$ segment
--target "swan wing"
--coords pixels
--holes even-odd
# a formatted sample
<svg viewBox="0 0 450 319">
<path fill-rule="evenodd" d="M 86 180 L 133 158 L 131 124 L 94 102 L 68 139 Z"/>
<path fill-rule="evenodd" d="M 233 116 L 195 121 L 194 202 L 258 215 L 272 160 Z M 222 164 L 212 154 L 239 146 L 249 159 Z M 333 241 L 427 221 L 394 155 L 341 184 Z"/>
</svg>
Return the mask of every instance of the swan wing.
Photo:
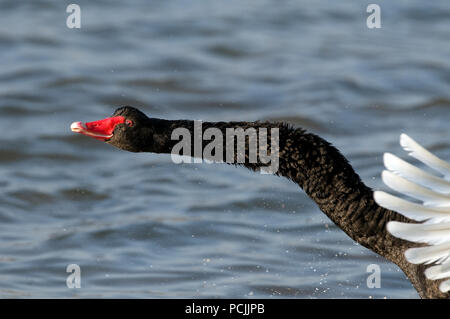
<svg viewBox="0 0 450 319">
<path fill-rule="evenodd" d="M 410 137 L 405 134 L 401 134 L 400 139 L 400 143 L 405 151 L 409 152 L 409 155 L 419 160 L 438 172 L 442 173 L 448 180 L 450 177 L 450 163 L 447 162 L 439 158 L 430 152 L 420 145 Z"/>
<path fill-rule="evenodd" d="M 404 150 L 430 168 L 440 176 L 428 172 L 409 163 L 390 153 L 386 153 L 383 158 L 386 169 L 382 174 L 383 182 L 393 190 L 408 196 L 417 201 L 412 202 L 382 191 L 374 191 L 374 199 L 379 205 L 389 209 L 394 210 L 408 218 L 423 223 L 415 224 L 392 221 L 387 224 L 387 230 L 396 237 L 409 241 L 428 245 L 411 248 L 405 251 L 405 256 L 408 261 L 414 264 L 434 264 L 425 270 L 426 277 L 431 280 L 448 279 L 441 283 L 439 287 L 442 292 L 450 291 L 450 164 L 431 153 L 406 134 L 401 134 L 400 143 Z"/>
</svg>

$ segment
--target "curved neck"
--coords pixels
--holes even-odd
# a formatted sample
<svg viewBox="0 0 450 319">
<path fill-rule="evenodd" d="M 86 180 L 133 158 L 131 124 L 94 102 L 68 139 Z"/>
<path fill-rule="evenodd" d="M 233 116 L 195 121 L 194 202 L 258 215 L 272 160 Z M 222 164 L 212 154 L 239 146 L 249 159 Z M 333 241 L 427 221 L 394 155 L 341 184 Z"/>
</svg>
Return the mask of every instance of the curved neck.
<svg viewBox="0 0 450 319">
<path fill-rule="evenodd" d="M 448 294 L 439 293 L 437 281 L 427 281 L 423 275 L 423 267 L 410 264 L 404 259 L 404 251 L 410 247 L 410 243 L 391 236 L 386 229 L 387 222 L 394 220 L 406 222 L 412 222 L 399 214 L 381 207 L 374 201 L 372 190 L 364 184 L 343 155 L 332 145 L 317 135 L 308 133 L 301 129 L 295 129 L 283 123 L 249 122 L 201 122 L 181 120 L 173 121 L 155 119 L 151 119 L 153 132 L 152 151 L 158 153 L 169 153 L 241 165 L 256 171 L 268 167 L 268 159 L 275 160 L 275 153 L 278 161 L 275 174 L 286 177 L 299 185 L 330 219 L 354 240 L 398 265 L 409 278 L 422 297 L 448 297 Z M 230 138 L 229 134 L 236 133 L 236 129 L 249 133 L 241 139 L 245 141 L 244 148 L 239 147 L 239 137 Z M 265 156 L 251 156 L 255 143 L 258 155 L 262 152 Z M 251 133 L 249 129 L 256 129 L 256 143 Z M 218 147 L 222 146 L 223 154 Z M 259 134 L 265 130 L 267 134 Z M 216 152 L 211 151 L 216 146 Z M 265 139 L 266 143 L 259 144 Z"/>
<path fill-rule="evenodd" d="M 153 152 L 162 153 L 168 153 L 196 158 L 220 161 L 230 164 L 242 165 L 250 169 L 257 171 L 270 165 L 258 156 L 252 162 L 250 156 L 251 142 L 249 138 L 245 139 L 244 150 L 244 161 L 238 159 L 239 150 L 237 138 L 234 139 L 235 144 L 230 146 L 230 129 L 242 128 L 245 133 L 248 128 L 256 129 L 256 138 L 257 154 L 264 150 L 264 155 L 269 153 L 275 143 L 272 139 L 278 131 L 278 165 L 271 165 L 278 168 L 276 174 L 287 178 L 298 184 L 329 218 L 349 235 L 353 239 L 364 246 L 373 250 L 380 254 L 385 255 L 387 242 L 385 224 L 390 220 L 406 220 L 402 216 L 377 205 L 373 199 L 373 191 L 364 184 L 343 155 L 329 143 L 317 135 L 308 133 L 301 129 L 295 129 L 281 123 L 239 122 L 216 122 L 174 121 L 158 120 L 159 129 L 155 130 L 153 139 L 158 141 L 159 148 Z M 207 131 L 214 127 L 222 136 L 216 145 L 221 145 L 223 152 L 217 156 L 204 151 L 211 149 L 211 144 L 218 139 L 217 134 L 210 139 Z M 266 139 L 266 149 L 261 149 L 259 141 Z M 259 134 L 262 128 L 267 131 L 266 137 Z M 173 131 L 181 133 L 173 135 Z M 183 131 L 190 135 L 182 135 Z M 184 142 L 185 147 L 181 147 Z"/>
</svg>

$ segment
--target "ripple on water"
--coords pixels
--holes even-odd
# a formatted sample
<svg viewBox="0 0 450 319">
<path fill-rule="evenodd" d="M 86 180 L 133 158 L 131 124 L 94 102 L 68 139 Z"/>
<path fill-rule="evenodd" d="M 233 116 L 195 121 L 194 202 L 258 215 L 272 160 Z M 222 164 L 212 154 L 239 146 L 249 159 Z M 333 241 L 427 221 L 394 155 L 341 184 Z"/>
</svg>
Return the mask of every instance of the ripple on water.
<svg viewBox="0 0 450 319">
<path fill-rule="evenodd" d="M 39 93 L 33 94 L 35 93 L 22 92 L 19 92 L 15 93 L 8 93 L 4 94 L 2 98 L 5 99 L 14 101 L 18 101 L 32 103 L 50 103 L 51 105 L 51 97 L 38 94 Z"/>
<path fill-rule="evenodd" d="M 35 207 L 41 205 L 47 205 L 52 203 L 57 199 L 54 195 L 44 192 L 36 190 L 28 189 L 21 189 L 23 190 L 9 192 L 7 193 L 8 197 L 14 200 L 22 206 L 24 204 L 28 207 Z"/>
<path fill-rule="evenodd" d="M 98 78 L 91 77 L 87 76 L 74 76 L 70 77 L 63 77 L 55 79 L 53 79 L 45 84 L 45 87 L 50 88 L 63 88 L 67 87 L 71 88 L 78 85 L 87 85 L 85 86 L 93 85 L 97 85 L 103 83 L 101 82 L 103 81 Z"/>
<path fill-rule="evenodd" d="M 210 46 L 208 49 L 209 52 L 215 55 L 232 59 L 242 58 L 250 55 L 249 54 L 249 53 L 244 50 L 243 50 L 236 46 L 231 46 L 220 44 L 215 44 L 217 45 Z"/>
<path fill-rule="evenodd" d="M 47 161 L 62 162 L 77 162 L 84 159 L 81 157 L 76 155 L 65 153 L 40 153 L 30 152 L 22 150 L 2 150 L 0 153 L 0 163 L 16 163 L 22 161 L 37 159 L 42 159 Z"/>
<path fill-rule="evenodd" d="M 150 78 L 144 78 L 138 79 L 126 80 L 122 82 L 125 85 L 132 87 L 139 87 L 157 90 L 160 91 L 174 92 L 182 94 L 183 93 L 208 94 L 209 93 L 218 93 L 218 90 L 208 89 L 198 85 L 194 86 L 196 83 L 182 81 L 175 78 L 154 79 Z"/>
<path fill-rule="evenodd" d="M 0 106 L 0 111 L 2 112 L 2 116 L 12 117 L 14 118 L 20 116 L 44 116 L 49 114 L 55 111 L 57 109 L 44 108 L 46 109 L 39 109 L 29 108 L 23 105 L 14 104 L 8 103 L 8 104 L 4 106 Z"/>
<path fill-rule="evenodd" d="M 109 195 L 106 193 L 102 193 L 94 191 L 90 189 L 84 188 L 80 188 L 76 187 L 78 188 L 69 188 L 59 191 L 59 194 L 65 199 L 71 201 L 96 201 L 105 200 L 109 198 Z"/>
<path fill-rule="evenodd" d="M 119 105 L 135 105 L 149 115 L 164 118 L 284 121 L 321 134 L 342 146 L 343 154 L 349 154 L 362 177 L 379 177 L 382 152 L 399 150 L 397 137 L 400 131 L 424 137 L 428 147 L 446 157 L 450 151 L 447 139 L 450 100 L 448 94 L 449 73 L 448 6 L 445 0 L 435 0 L 431 6 L 416 1 L 407 6 L 384 4 L 400 26 L 383 33 L 362 29 L 357 7 L 346 2 L 324 3 L 291 1 L 267 10 L 267 1 L 199 1 L 187 8 L 183 1 L 108 2 L 90 2 L 89 13 L 94 24 L 78 32 L 49 21 L 63 13 L 67 4 L 50 0 L 28 1 L 0 1 L 3 28 L 0 33 L 0 59 L 3 63 L 0 75 L 0 140 L 0 297 L 187 297 L 223 297 L 364 298 L 368 296 L 417 297 L 410 283 L 395 265 L 391 265 L 356 244 L 328 220 L 297 186 L 277 178 L 259 178 L 243 169 L 213 165 L 205 169 L 190 165 L 174 165 L 168 156 L 127 153 L 70 131 L 70 122 L 108 117 Z M 375 262 L 383 267 L 381 289 L 365 289 L 366 266 Z M 81 265 L 83 289 L 67 289 L 65 267 L 72 262 Z"/>
</svg>

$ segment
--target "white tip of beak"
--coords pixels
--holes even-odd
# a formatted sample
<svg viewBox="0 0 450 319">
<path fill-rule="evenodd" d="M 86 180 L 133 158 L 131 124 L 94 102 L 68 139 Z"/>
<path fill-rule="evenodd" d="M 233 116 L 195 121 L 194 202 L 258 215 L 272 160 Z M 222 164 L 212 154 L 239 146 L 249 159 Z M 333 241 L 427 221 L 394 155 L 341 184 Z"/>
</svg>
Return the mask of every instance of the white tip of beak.
<svg viewBox="0 0 450 319">
<path fill-rule="evenodd" d="M 70 127 L 71 131 L 76 132 L 80 132 L 84 130 L 82 123 L 83 122 L 73 122 Z"/>
</svg>

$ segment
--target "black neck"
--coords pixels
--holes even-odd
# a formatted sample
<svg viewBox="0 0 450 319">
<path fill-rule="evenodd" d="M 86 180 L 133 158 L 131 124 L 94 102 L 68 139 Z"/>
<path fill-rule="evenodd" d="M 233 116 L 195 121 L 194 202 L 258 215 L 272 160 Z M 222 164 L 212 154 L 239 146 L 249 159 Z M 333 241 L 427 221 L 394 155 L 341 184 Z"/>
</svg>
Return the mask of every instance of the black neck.
<svg viewBox="0 0 450 319">
<path fill-rule="evenodd" d="M 249 161 L 248 152 L 243 163 L 237 163 L 237 142 L 235 143 L 233 161 L 227 160 L 226 154 L 226 128 L 266 128 L 268 133 L 267 140 L 269 147 L 271 129 L 278 129 L 279 135 L 279 168 L 276 174 L 288 178 L 300 186 L 318 205 L 323 212 L 352 238 L 361 244 L 381 254 L 386 251 L 386 233 L 385 225 L 388 220 L 405 220 L 402 216 L 378 206 L 374 201 L 372 190 L 365 185 L 342 154 L 328 142 L 316 135 L 308 133 L 301 129 L 295 129 L 280 123 L 238 122 L 203 122 L 200 136 L 209 128 L 218 128 L 223 135 L 223 157 L 219 160 L 232 164 L 239 164 L 253 170 L 257 170 L 268 165 L 258 160 L 255 164 Z M 161 120 L 159 129 L 155 131 L 154 138 L 160 147 L 154 152 L 161 153 L 172 153 L 174 146 L 180 143 L 180 139 L 173 140 L 170 138 L 174 129 L 183 128 L 190 132 L 191 146 L 183 155 L 196 157 L 194 144 L 200 141 L 202 150 L 211 142 L 194 133 L 194 121 L 169 121 Z M 249 150 L 248 139 L 245 144 L 245 151 Z M 200 157 L 205 154 L 201 152 Z"/>
<path fill-rule="evenodd" d="M 224 137 L 223 142 L 224 150 L 227 150 L 226 139 L 227 128 L 254 128 L 258 129 L 266 128 L 268 133 L 267 144 L 270 149 L 271 142 L 271 129 L 278 129 L 279 135 L 279 168 L 276 174 L 287 178 L 298 184 L 329 218 L 355 241 L 392 261 L 402 268 L 422 297 L 448 297 L 448 294 L 443 294 L 438 291 L 436 281 L 426 281 L 426 285 L 423 284 L 423 267 L 410 264 L 404 258 L 404 250 L 410 247 L 410 243 L 391 236 L 386 229 L 387 222 L 394 220 L 406 222 L 412 222 L 399 214 L 377 205 L 373 198 L 373 191 L 364 184 L 343 155 L 329 143 L 315 134 L 308 133 L 301 129 L 295 129 L 282 123 L 238 122 L 202 122 L 201 135 L 209 128 L 218 128 Z M 179 120 L 175 121 L 152 119 L 154 131 L 153 138 L 153 152 L 160 153 L 171 153 L 175 145 L 181 141 L 171 139 L 172 132 L 177 128 L 184 128 L 191 133 L 191 153 L 183 155 L 194 156 L 194 142 L 202 141 L 201 150 L 206 147 L 210 140 L 204 140 L 195 134 L 194 121 Z M 248 153 L 249 149 L 247 138 L 245 162 L 240 164 L 252 170 L 256 170 L 267 166 L 267 162 L 263 163 L 259 160 L 255 163 L 249 161 Z M 224 154 L 221 161 L 236 165 L 236 155 L 231 163 Z"/>
</svg>

